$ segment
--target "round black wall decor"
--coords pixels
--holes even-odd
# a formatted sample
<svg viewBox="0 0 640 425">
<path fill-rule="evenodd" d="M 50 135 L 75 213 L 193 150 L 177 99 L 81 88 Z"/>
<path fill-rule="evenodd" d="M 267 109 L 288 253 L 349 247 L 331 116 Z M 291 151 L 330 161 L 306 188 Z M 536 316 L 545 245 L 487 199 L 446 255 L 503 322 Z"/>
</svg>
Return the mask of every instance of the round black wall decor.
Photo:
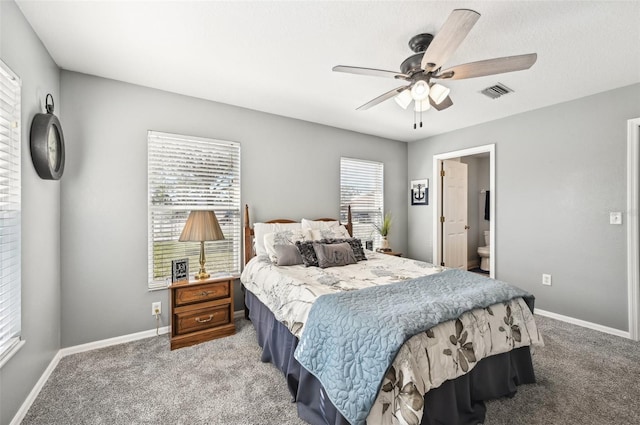
<svg viewBox="0 0 640 425">
<path fill-rule="evenodd" d="M 30 134 L 30 144 L 32 161 L 38 174 L 42 179 L 55 180 L 60 179 L 64 171 L 65 159 L 65 151 L 64 138 L 62 128 L 58 118 L 53 114 L 54 108 L 53 96 L 49 93 L 46 97 L 46 113 L 40 113 L 36 114 L 32 122 Z"/>
</svg>

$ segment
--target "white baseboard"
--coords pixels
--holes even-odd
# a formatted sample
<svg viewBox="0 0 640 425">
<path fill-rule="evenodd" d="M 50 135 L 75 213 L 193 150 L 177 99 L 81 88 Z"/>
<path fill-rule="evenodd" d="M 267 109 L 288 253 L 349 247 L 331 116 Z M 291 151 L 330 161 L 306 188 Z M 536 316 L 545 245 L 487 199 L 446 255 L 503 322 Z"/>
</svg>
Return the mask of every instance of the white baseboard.
<svg viewBox="0 0 640 425">
<path fill-rule="evenodd" d="M 167 326 L 161 327 L 157 331 L 154 329 L 107 339 L 61 349 L 61 358 L 69 355 L 115 345 L 161 335 L 169 333 L 170 328 Z M 234 311 L 234 320 L 244 318 L 244 310 Z"/>
<path fill-rule="evenodd" d="M 28 411 L 59 362 L 62 357 L 59 350 L 55 355 L 31 391 L 10 423 L 10 425 L 19 425 L 26 415 Z"/>
<path fill-rule="evenodd" d="M 158 329 L 159 330 L 153 329 L 136 333 L 121 336 L 74 346 L 60 349 L 61 357 L 63 357 L 74 354 L 93 350 L 110 346 L 134 341 L 168 333 L 170 328 L 166 326 Z"/>
<path fill-rule="evenodd" d="M 572 324 L 591 329 L 605 333 L 629 339 L 631 333 L 617 329 L 578 319 L 543 310 L 535 308 L 535 314 L 551 318 Z"/>
</svg>

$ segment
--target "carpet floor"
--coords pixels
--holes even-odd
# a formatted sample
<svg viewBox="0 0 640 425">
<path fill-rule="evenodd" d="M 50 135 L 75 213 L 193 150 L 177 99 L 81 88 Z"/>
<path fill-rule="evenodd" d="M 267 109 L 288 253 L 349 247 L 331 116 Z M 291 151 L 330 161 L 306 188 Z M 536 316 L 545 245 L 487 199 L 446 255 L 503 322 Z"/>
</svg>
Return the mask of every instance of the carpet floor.
<svg viewBox="0 0 640 425">
<path fill-rule="evenodd" d="M 304 424 L 298 417 L 282 375 L 273 365 L 260 363 L 260 351 L 252 325 L 247 320 L 238 320 L 236 335 L 173 351 L 169 351 L 169 341 L 166 335 L 67 356 L 62 359 L 27 413 L 22 424 L 240 424 L 291 425 Z M 533 357 L 537 380 L 536 384 L 521 386 L 515 397 L 488 402 L 486 425 L 541 424 L 640 424 L 640 343 L 542 317 L 536 316 L 546 346 L 536 350 Z"/>
</svg>

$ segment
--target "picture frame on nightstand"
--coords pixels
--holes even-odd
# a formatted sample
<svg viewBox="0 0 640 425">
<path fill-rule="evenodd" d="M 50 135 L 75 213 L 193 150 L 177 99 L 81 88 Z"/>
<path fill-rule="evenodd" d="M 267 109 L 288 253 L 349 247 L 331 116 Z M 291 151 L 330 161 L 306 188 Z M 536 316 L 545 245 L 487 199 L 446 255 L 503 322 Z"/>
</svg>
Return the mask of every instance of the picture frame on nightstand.
<svg viewBox="0 0 640 425">
<path fill-rule="evenodd" d="M 184 259 L 172 260 L 172 281 L 173 283 L 185 280 L 189 281 L 189 258 Z"/>
</svg>

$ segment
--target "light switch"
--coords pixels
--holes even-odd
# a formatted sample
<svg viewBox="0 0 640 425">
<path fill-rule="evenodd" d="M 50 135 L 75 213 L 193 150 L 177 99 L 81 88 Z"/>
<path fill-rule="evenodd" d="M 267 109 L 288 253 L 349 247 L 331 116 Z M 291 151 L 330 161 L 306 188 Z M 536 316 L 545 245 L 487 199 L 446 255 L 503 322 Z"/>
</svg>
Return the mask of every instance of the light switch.
<svg viewBox="0 0 640 425">
<path fill-rule="evenodd" d="M 610 224 L 621 225 L 622 223 L 622 212 L 610 212 Z"/>
</svg>

